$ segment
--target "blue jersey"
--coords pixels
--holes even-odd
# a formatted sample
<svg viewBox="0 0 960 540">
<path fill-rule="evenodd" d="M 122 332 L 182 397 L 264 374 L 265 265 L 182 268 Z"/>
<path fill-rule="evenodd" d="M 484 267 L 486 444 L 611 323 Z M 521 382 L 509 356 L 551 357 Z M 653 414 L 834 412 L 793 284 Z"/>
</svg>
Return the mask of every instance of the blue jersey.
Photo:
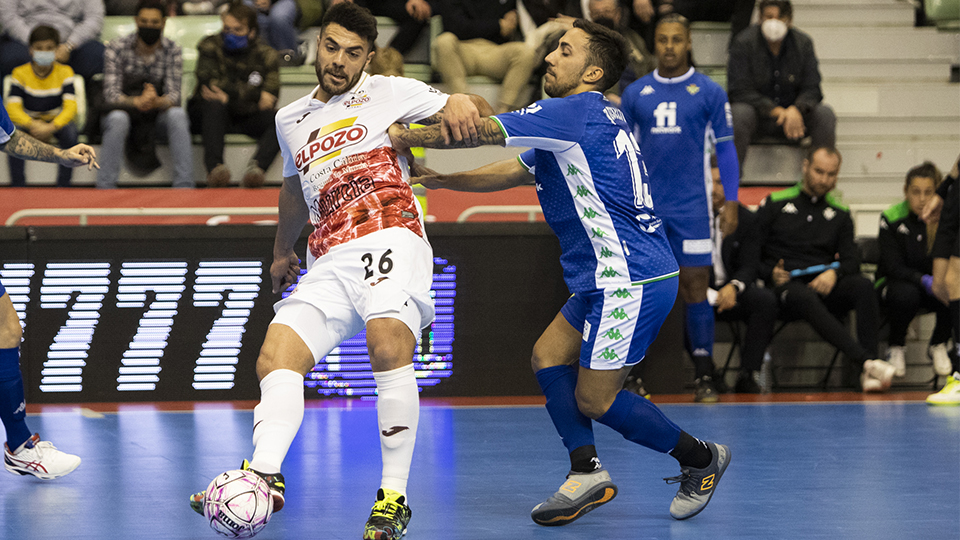
<svg viewBox="0 0 960 540">
<path fill-rule="evenodd" d="M 2 99 L 0 99 L 0 144 L 4 144 L 8 142 L 15 130 L 14 124 L 12 122 L 9 117 L 5 107 L 3 106 Z"/>
<path fill-rule="evenodd" d="M 726 93 L 722 88 L 706 76 L 691 68 L 685 75 L 667 80 L 655 71 L 635 81 L 623 92 L 621 108 L 629 126 L 638 141 L 649 172 L 652 196 L 659 215 L 663 217 L 702 217 L 707 220 L 711 215 L 712 178 L 710 173 L 709 152 L 715 142 L 733 141 L 732 117 Z"/>
<path fill-rule="evenodd" d="M 545 219 L 559 238 L 562 250 L 561 262 L 566 283 L 571 292 L 582 292 L 656 280 L 673 275 L 679 270 L 658 218 L 654 215 L 644 166 L 634 138 L 629 132 L 621 112 L 597 92 L 586 92 L 565 98 L 540 101 L 524 109 L 494 117 L 504 131 L 507 145 L 533 148 L 520 156 L 521 163 L 535 175 L 537 192 Z"/>
</svg>

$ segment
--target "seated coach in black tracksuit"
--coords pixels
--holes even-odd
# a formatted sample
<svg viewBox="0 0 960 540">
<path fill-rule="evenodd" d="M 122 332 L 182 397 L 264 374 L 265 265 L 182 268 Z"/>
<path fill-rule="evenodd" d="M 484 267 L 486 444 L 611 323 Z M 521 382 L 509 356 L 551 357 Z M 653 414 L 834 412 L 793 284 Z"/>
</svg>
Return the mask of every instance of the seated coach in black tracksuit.
<svg viewBox="0 0 960 540">
<path fill-rule="evenodd" d="M 757 253 L 755 263 L 758 274 L 775 293 L 780 303 L 781 312 L 786 319 L 804 319 L 828 342 L 836 347 L 853 361 L 863 364 L 862 384 L 864 391 L 882 391 L 889 388 L 895 369 L 886 361 L 878 360 L 879 305 L 870 280 L 860 274 L 857 247 L 854 240 L 854 226 L 849 211 L 830 194 L 836 185 L 841 159 L 839 152 L 831 147 L 812 147 L 803 163 L 803 179 L 798 185 L 769 195 L 758 209 L 754 235 L 748 236 L 748 242 L 758 243 L 752 252 Z M 853 339 L 841 321 L 842 315 L 852 309 L 856 311 L 857 339 Z"/>
</svg>

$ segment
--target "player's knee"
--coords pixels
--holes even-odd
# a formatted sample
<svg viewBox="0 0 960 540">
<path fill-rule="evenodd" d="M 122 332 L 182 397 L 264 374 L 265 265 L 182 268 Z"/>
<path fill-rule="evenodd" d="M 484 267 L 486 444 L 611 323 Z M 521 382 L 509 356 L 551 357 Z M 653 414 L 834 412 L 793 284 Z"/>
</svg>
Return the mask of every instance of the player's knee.
<svg viewBox="0 0 960 540">
<path fill-rule="evenodd" d="M 577 392 L 576 396 L 578 408 L 580 412 L 589 418 L 595 420 L 603 416 L 612 405 L 612 401 L 609 401 L 599 396 L 590 396 Z"/>
</svg>

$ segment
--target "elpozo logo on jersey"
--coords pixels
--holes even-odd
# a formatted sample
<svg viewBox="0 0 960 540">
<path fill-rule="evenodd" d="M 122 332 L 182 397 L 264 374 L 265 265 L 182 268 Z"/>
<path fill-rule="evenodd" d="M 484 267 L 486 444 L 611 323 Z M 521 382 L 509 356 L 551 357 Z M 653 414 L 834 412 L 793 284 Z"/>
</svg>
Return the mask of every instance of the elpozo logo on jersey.
<svg viewBox="0 0 960 540">
<path fill-rule="evenodd" d="M 357 108 L 371 101 L 371 99 L 367 94 L 363 94 L 348 100 L 343 101 L 342 104 L 346 109 L 350 109 Z"/>
<path fill-rule="evenodd" d="M 307 141 L 297 152 L 295 158 L 295 165 L 302 174 L 306 174 L 313 166 L 324 162 L 340 155 L 343 149 L 357 144 L 364 140 L 368 131 L 364 125 L 353 125 L 358 117 L 350 117 L 325 126 L 311 133 Z"/>
</svg>

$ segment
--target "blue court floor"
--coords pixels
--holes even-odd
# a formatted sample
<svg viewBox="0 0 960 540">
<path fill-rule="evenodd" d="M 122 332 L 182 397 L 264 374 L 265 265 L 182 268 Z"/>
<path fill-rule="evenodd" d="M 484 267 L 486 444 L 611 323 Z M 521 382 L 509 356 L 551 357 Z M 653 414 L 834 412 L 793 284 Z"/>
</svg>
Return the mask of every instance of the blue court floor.
<svg viewBox="0 0 960 540">
<path fill-rule="evenodd" d="M 855 402 L 851 403 L 663 405 L 665 413 L 691 434 L 730 445 L 733 460 L 706 511 L 683 523 L 669 518 L 668 506 L 677 488 L 660 478 L 680 474 L 675 460 L 627 442 L 604 426 L 596 425 L 597 449 L 620 489 L 617 499 L 565 528 L 543 528 L 531 522 L 528 511 L 562 484 L 569 463 L 543 406 L 468 408 L 429 406 L 423 408 L 409 491 L 413 517 L 407 537 L 411 540 L 498 539 L 888 539 L 960 539 L 960 407 L 934 408 L 918 402 Z M 4 539 L 209 539 L 219 538 L 186 504 L 189 493 L 202 489 L 219 472 L 235 468 L 251 453 L 252 410 L 200 409 L 188 412 L 128 411 L 104 414 L 83 410 L 29 416 L 29 424 L 61 448 L 83 456 L 81 468 L 65 478 L 47 482 L 0 472 L 0 530 Z M 375 408 L 366 402 L 346 406 L 308 409 L 299 435 L 284 466 L 288 502 L 258 539 L 359 539 L 379 482 L 380 470 Z"/>
</svg>

